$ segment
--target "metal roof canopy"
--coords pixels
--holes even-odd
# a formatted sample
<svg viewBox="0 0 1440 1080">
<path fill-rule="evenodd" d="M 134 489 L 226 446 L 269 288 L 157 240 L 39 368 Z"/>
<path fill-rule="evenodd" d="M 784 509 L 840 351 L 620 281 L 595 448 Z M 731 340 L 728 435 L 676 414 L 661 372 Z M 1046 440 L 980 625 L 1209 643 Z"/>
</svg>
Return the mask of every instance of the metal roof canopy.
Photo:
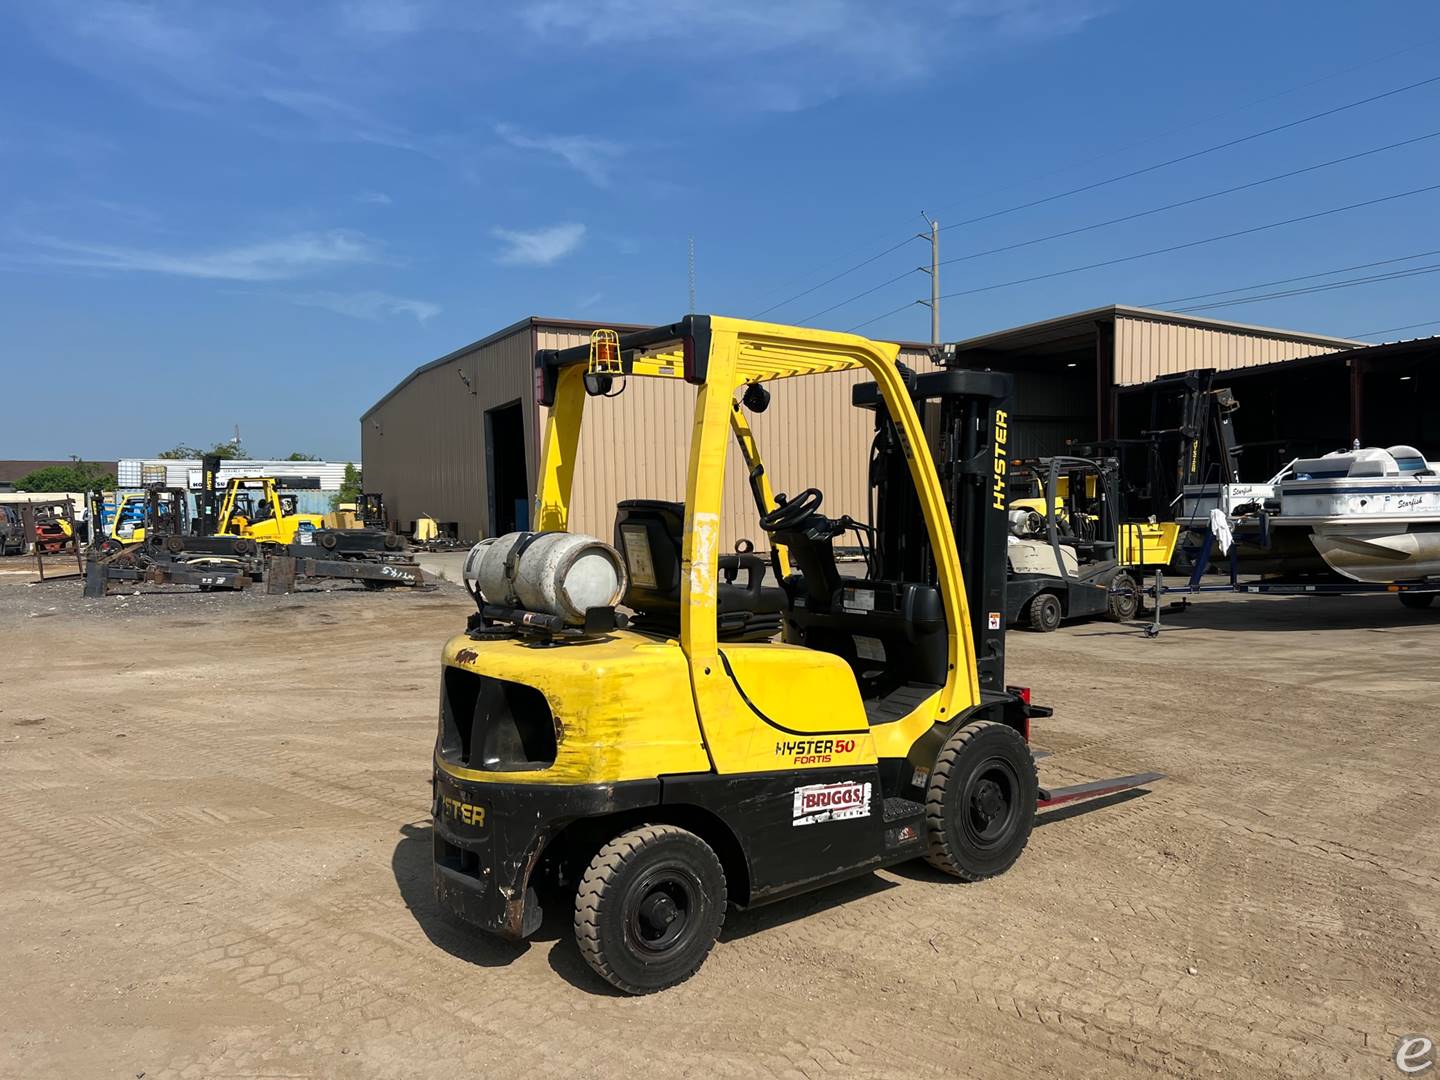
<svg viewBox="0 0 1440 1080">
<path fill-rule="evenodd" d="M 1430 358 L 1440 358 L 1440 335 L 1389 343 L 1366 345 L 1317 356 L 1298 358 L 1224 372 L 1221 378 L 1225 381 L 1278 374 L 1332 365 L 1349 366 L 1355 361 L 1361 361 L 1366 366 L 1392 363 L 1397 364 Z"/>
<path fill-rule="evenodd" d="M 957 358 L 967 354 L 972 360 L 994 355 L 1023 353 L 1033 357 L 1093 350 L 1098 332 L 1098 324 L 1126 318 L 1211 330 L 1348 349 L 1367 344 L 1355 340 L 1192 316 L 1186 314 L 1116 304 L 1059 316 L 1014 328 L 972 337 L 955 343 L 954 350 Z"/>
</svg>

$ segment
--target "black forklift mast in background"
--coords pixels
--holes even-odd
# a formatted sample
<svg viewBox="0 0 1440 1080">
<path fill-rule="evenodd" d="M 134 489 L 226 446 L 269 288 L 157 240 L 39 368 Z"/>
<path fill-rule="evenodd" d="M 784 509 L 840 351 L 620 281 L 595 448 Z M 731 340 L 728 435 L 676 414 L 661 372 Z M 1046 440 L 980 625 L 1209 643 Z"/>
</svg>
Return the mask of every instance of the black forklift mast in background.
<svg viewBox="0 0 1440 1080">
<path fill-rule="evenodd" d="M 1172 521 L 1186 485 L 1237 483 L 1240 447 L 1235 444 L 1232 419 L 1239 405 L 1229 387 L 1216 387 L 1217 370 L 1206 368 L 1162 376 L 1143 385 L 1118 390 L 1116 438 L 1070 448 L 1076 455 L 1092 458 L 1112 456 L 1121 461 L 1123 517 L 1137 520 L 1153 516 L 1157 521 Z"/>
<path fill-rule="evenodd" d="M 218 531 L 220 500 L 218 480 L 221 458 L 217 455 L 206 455 L 202 457 L 200 486 L 196 494 L 196 513 L 194 521 L 194 534 L 202 536 L 212 536 Z"/>
<path fill-rule="evenodd" d="M 1010 461 L 1009 403 L 1014 379 L 1007 373 L 972 370 L 945 370 L 921 374 L 905 372 L 911 396 L 930 436 L 964 578 L 980 688 L 988 692 L 1005 690 L 1005 624 L 1007 484 Z M 870 485 L 873 501 L 875 577 L 887 580 L 938 583 L 933 555 L 908 463 L 910 452 L 879 396 L 874 383 L 856 385 L 853 404 L 876 410 L 876 434 L 871 457 Z"/>
</svg>

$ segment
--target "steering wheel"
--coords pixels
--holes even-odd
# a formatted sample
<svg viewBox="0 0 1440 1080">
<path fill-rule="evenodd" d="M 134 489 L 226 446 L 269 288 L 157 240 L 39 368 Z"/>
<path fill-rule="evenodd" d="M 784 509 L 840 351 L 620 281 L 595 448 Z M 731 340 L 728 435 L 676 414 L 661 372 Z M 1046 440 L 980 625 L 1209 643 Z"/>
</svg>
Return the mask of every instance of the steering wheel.
<svg viewBox="0 0 1440 1080">
<path fill-rule="evenodd" d="M 783 494 L 777 497 L 777 501 L 785 500 L 759 519 L 760 526 L 767 532 L 789 531 L 796 528 L 817 513 L 823 499 L 823 494 L 819 489 L 813 487 L 805 489 L 792 499 L 787 499 Z"/>
</svg>

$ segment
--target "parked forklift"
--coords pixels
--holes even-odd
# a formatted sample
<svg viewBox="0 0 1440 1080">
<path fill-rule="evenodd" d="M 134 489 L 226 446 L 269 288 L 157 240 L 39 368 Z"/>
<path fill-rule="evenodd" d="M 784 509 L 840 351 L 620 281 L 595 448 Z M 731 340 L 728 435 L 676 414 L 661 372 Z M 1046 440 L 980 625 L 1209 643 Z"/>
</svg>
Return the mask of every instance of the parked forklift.
<svg viewBox="0 0 1440 1080">
<path fill-rule="evenodd" d="M 587 347 L 536 353 L 536 395 L 548 412 L 534 506 L 535 531 L 482 540 L 467 556 L 465 574 L 478 609 L 443 649 L 439 731 L 433 755 L 434 882 L 440 905 L 485 930 L 516 940 L 535 933 L 550 902 L 568 905 L 580 954 L 600 976 L 627 994 L 659 991 L 692 976 L 713 948 L 729 906 L 756 906 L 917 857 L 962 880 L 978 881 L 1007 871 L 1026 847 L 1038 808 L 1138 787 L 1161 778 L 1153 772 L 1057 789 L 1040 784 L 1029 740 L 1032 720 L 1052 714 L 1004 679 L 1009 375 L 948 370 L 918 375 L 897 365 L 898 346 L 850 335 L 711 316 L 690 316 L 675 324 L 624 335 L 598 330 Z M 630 379 L 681 381 L 697 389 L 683 503 L 628 499 L 617 506 L 615 545 L 568 531 L 584 411 L 624 392 Z M 854 386 L 852 404 L 873 411 L 876 434 L 871 462 L 872 521 L 827 515 L 819 488 L 777 495 L 747 418 L 795 378 L 844 378 L 857 371 L 873 381 Z M 768 566 L 747 539 L 721 554 L 720 527 L 727 444 L 735 438 L 769 549 Z M 841 576 L 834 544 L 851 531 L 865 537 L 865 576 Z M 934 420 L 930 445 L 921 413 Z"/>
<path fill-rule="evenodd" d="M 1173 554 L 1179 527 L 1171 523 L 1121 521 L 1120 466 L 1116 458 L 1043 457 L 1012 474 L 1012 493 L 1018 485 L 1022 494 L 1008 501 L 1009 534 L 1006 549 L 1010 572 L 1006 590 L 1007 620 L 1040 632 L 1054 632 L 1065 620 L 1101 616 L 1120 623 L 1136 618 L 1141 606 L 1139 579 L 1146 568 L 1165 567 Z"/>
<path fill-rule="evenodd" d="M 320 514 L 299 513 L 297 495 L 281 492 L 276 480 L 271 477 L 232 477 L 227 480 L 221 502 L 215 534 L 246 537 L 260 544 L 312 543 L 316 532 L 324 528 L 324 516 Z"/>
<path fill-rule="evenodd" d="M 141 491 L 118 496 L 108 530 L 101 529 L 102 492 L 91 492 L 87 501 L 92 530 L 92 550 L 102 556 L 110 556 L 129 548 L 140 548 L 148 538 L 181 535 L 188 531 L 190 518 L 188 493 L 182 488 L 168 487 L 162 484 L 150 484 Z"/>
<path fill-rule="evenodd" d="M 283 491 L 275 477 L 229 477 L 221 490 L 219 478 L 220 459 L 209 457 L 203 459 L 201 483 L 197 496 L 197 548 L 201 550 L 226 550 L 233 554 L 305 555 L 314 548 L 318 557 L 329 559 L 387 559 L 403 551 L 404 541 L 394 533 L 378 527 L 339 529 L 326 527 L 324 515 L 298 511 L 298 496 Z"/>
</svg>

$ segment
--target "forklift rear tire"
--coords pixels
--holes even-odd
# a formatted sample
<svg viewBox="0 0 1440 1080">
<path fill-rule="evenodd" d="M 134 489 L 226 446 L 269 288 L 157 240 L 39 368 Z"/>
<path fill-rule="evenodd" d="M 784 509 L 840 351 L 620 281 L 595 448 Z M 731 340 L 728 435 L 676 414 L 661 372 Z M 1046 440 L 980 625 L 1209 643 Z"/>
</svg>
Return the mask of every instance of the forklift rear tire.
<svg viewBox="0 0 1440 1080">
<path fill-rule="evenodd" d="M 699 969 L 718 937 L 725 918 L 727 896 L 724 870 L 713 850 L 699 836 L 675 826 L 655 825 L 636 828 L 615 838 L 602 847 L 587 867 L 577 889 L 574 918 L 575 939 L 583 957 L 602 978 L 624 992 L 637 995 L 655 992 L 685 981 Z"/>
<path fill-rule="evenodd" d="M 968 882 L 997 876 L 1010 868 L 1026 847 L 1034 823 L 1038 786 L 1036 767 L 1028 744 L 1013 727 L 992 721 L 976 721 L 955 731 L 941 750 L 931 774 L 926 801 L 928 861 L 938 869 Z"/>
<path fill-rule="evenodd" d="M 1398 594 L 1401 605 L 1409 609 L 1421 610 L 1430 608 L 1434 601 L 1436 593 L 1410 593 L 1402 592 Z"/>
<path fill-rule="evenodd" d="M 1120 573 L 1111 583 L 1107 600 L 1107 617 L 1114 622 L 1127 622 L 1135 618 L 1139 611 L 1140 597 L 1139 589 L 1133 578 L 1127 573 Z"/>
<path fill-rule="evenodd" d="M 1038 593 L 1030 602 L 1027 608 L 1027 621 L 1030 628 L 1038 632 L 1052 632 L 1059 628 L 1062 620 L 1062 613 L 1059 599 L 1054 593 Z"/>
</svg>

